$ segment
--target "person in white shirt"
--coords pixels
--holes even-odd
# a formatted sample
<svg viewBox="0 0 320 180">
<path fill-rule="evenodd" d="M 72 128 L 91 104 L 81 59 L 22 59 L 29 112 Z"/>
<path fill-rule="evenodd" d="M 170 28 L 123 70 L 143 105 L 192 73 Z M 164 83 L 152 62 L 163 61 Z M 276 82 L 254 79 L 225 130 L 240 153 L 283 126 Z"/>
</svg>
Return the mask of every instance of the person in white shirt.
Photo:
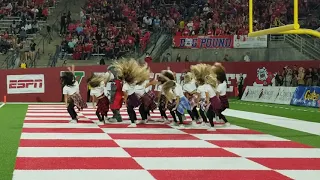
<svg viewBox="0 0 320 180">
<path fill-rule="evenodd" d="M 92 104 L 94 109 L 96 108 L 96 114 L 99 120 L 99 124 L 105 124 L 105 116 L 107 119 L 107 115 L 109 110 L 109 105 L 110 103 L 108 98 L 105 93 L 106 84 L 110 81 L 111 77 L 111 73 L 108 72 L 103 75 L 94 76 L 89 82 L 89 84 L 91 87 L 90 94 L 92 98 Z M 95 107 L 95 102 L 97 102 L 96 105 Z"/>
<path fill-rule="evenodd" d="M 171 80 L 175 80 L 174 73 L 170 70 L 163 70 L 159 76 L 157 77 L 158 87 L 158 106 L 161 116 L 161 117 L 165 124 L 169 124 L 170 122 L 166 114 L 166 112 L 167 108 L 170 112 L 171 115 L 174 120 L 176 117 L 175 113 L 171 110 L 175 107 L 175 102 L 167 101 L 167 99 L 163 91 L 162 90 L 163 84 Z"/>
<path fill-rule="evenodd" d="M 155 95 L 153 91 L 151 90 L 151 86 L 156 85 L 157 81 L 154 80 L 154 81 L 149 82 L 149 80 L 146 80 L 143 84 L 139 85 L 136 86 L 136 90 L 139 90 L 144 93 L 140 96 L 141 98 L 141 104 L 139 108 L 140 116 L 141 114 L 142 120 L 138 123 L 145 123 L 149 120 L 151 120 L 150 113 L 150 111 L 156 110 L 157 106 L 155 102 Z"/>
<path fill-rule="evenodd" d="M 185 110 L 186 110 L 192 119 L 193 121 L 194 119 L 193 115 L 192 113 L 190 104 L 188 100 L 184 95 L 182 86 L 174 81 L 171 80 L 163 84 L 162 88 L 162 92 L 163 92 L 167 99 L 167 102 L 175 102 L 175 107 L 170 111 L 175 112 L 179 119 L 179 125 L 178 123 L 175 117 L 174 119 L 173 117 L 174 121 L 173 125 L 178 125 L 183 127 L 184 126 L 183 117 Z"/>
<path fill-rule="evenodd" d="M 191 105 L 192 113 L 196 121 L 197 122 L 192 121 L 193 125 L 196 125 L 199 121 L 200 123 L 200 118 L 199 113 L 197 109 L 197 98 L 198 100 L 197 93 L 197 88 L 194 79 L 192 78 L 193 76 L 191 72 L 189 72 L 185 74 L 183 80 L 184 86 L 183 84 L 183 89 L 185 96 L 189 101 L 190 105 Z"/>
<path fill-rule="evenodd" d="M 77 123 L 78 121 L 78 119 L 76 111 L 74 109 L 75 106 L 80 110 L 87 107 L 87 105 L 85 101 L 82 98 L 80 94 L 79 88 L 79 84 L 76 80 L 74 74 L 74 70 L 75 68 L 73 64 L 72 67 L 68 67 L 69 72 L 64 72 L 64 74 L 61 78 L 63 85 L 64 85 L 63 90 L 64 99 L 67 109 L 67 110 L 71 117 L 72 118 L 70 122 L 73 123 Z"/>
<path fill-rule="evenodd" d="M 123 85 L 122 90 L 124 97 L 124 101 L 127 108 L 127 112 L 131 121 L 131 124 L 127 127 L 136 127 L 136 123 L 137 117 L 134 108 L 139 107 L 141 104 L 141 99 L 140 101 L 141 96 L 145 94 L 145 89 L 142 88 L 138 86 L 140 86 L 147 80 L 149 80 L 150 72 L 150 71 L 147 65 L 141 65 L 134 59 L 126 60 L 128 59 L 124 59 L 122 60 L 116 61 L 112 64 L 117 72 L 118 78 L 123 81 Z"/>
<path fill-rule="evenodd" d="M 220 101 L 216 95 L 215 89 L 217 84 L 217 80 L 213 70 L 213 66 L 206 64 L 199 64 L 191 66 L 191 71 L 194 75 L 196 82 L 198 95 L 199 95 L 198 101 L 200 108 L 200 115 L 202 116 L 203 120 L 203 121 L 202 125 L 206 127 L 208 122 L 207 120 L 208 118 L 210 125 L 210 129 L 209 127 L 208 131 L 215 131 L 213 119 L 221 106 Z"/>
<path fill-rule="evenodd" d="M 216 114 L 218 114 L 219 111 L 220 113 L 221 107 L 221 102 L 216 93 L 217 81 L 216 76 L 212 74 L 205 77 L 205 89 L 207 90 L 206 95 L 207 99 L 209 99 L 209 106 L 207 106 L 207 116 L 211 127 L 207 130 L 210 131 L 215 131 L 214 125 L 214 121 L 213 120 Z"/>
<path fill-rule="evenodd" d="M 225 125 L 230 125 L 230 124 L 226 118 L 222 113 L 225 109 L 229 108 L 229 104 L 227 94 L 227 80 L 225 70 L 223 66 L 219 63 L 216 63 L 214 66 L 214 71 L 217 76 L 218 86 L 216 92 L 221 102 L 221 107 L 217 113 L 216 114 L 219 118 L 219 119 L 224 121 Z"/>
</svg>

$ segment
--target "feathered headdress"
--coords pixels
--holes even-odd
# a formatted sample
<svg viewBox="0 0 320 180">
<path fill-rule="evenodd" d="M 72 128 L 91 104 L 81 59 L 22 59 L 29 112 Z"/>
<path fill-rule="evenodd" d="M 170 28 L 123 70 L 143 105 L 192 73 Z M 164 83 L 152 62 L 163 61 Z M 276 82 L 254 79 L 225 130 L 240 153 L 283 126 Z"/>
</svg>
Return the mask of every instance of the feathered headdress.
<svg viewBox="0 0 320 180">
<path fill-rule="evenodd" d="M 173 90 L 176 85 L 175 81 L 171 80 L 170 80 L 166 82 L 162 85 L 162 91 L 168 100 L 171 101 L 174 99 L 175 99 L 175 93 L 174 95 Z"/>
<path fill-rule="evenodd" d="M 211 65 L 205 64 L 196 64 L 198 65 L 193 65 L 190 67 L 190 71 L 193 75 L 198 84 L 202 85 L 203 84 L 205 83 L 206 76 L 210 76 L 209 75 L 214 73 L 213 68 Z"/>
<path fill-rule="evenodd" d="M 216 73 L 216 76 L 217 80 L 221 82 L 221 83 L 227 80 L 226 76 L 226 72 L 224 67 L 223 67 L 221 63 L 215 63 L 213 67 L 213 71 L 215 75 Z"/>
<path fill-rule="evenodd" d="M 123 59 L 113 63 L 112 65 L 114 68 L 118 77 L 127 83 L 131 85 L 132 84 L 140 84 L 147 80 L 149 80 L 150 71 L 147 65 L 140 65 L 135 59 L 131 59 L 127 60 L 128 59 Z"/>
</svg>

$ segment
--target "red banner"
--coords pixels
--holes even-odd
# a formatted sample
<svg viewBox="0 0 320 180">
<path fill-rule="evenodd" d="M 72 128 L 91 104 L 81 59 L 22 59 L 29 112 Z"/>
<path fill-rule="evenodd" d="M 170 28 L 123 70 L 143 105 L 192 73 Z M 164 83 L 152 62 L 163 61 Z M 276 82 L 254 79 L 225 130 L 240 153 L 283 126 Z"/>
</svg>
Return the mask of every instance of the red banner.
<svg viewBox="0 0 320 180">
<path fill-rule="evenodd" d="M 61 71 L 65 71 L 67 68 L 42 68 L 26 69 L 4 70 L 0 70 L 0 102 L 5 95 L 8 102 L 61 102 L 62 87 L 60 85 L 60 77 Z M 242 72 L 245 85 L 262 84 L 266 85 L 270 84 L 274 73 L 282 70 L 283 67 L 296 65 L 306 67 L 319 67 L 319 61 L 294 61 L 292 62 L 227 62 L 223 63 L 227 72 L 229 96 L 234 96 L 235 94 L 234 90 L 237 85 L 236 80 Z M 18 94 L 8 94 L 7 83 L 8 75 L 39 75 L 44 74 L 43 86 L 44 88 L 44 93 Z M 77 78 L 80 83 L 80 90 L 82 95 L 86 100 L 87 92 L 87 85 L 86 80 L 90 77 L 92 73 L 106 72 L 106 66 L 81 66 L 76 68 L 76 74 Z M 181 73 L 189 69 L 189 66 L 196 63 L 151 63 L 150 66 L 153 73 L 151 77 L 156 77 L 161 70 L 167 69 L 169 66 L 172 71 L 176 72 L 178 82 L 180 82 Z"/>
<path fill-rule="evenodd" d="M 173 41 L 174 47 L 179 48 L 193 48 L 202 49 L 200 48 L 208 49 L 227 48 L 233 48 L 234 44 L 234 37 L 229 35 L 225 35 L 227 36 L 175 36 L 173 39 Z"/>
</svg>

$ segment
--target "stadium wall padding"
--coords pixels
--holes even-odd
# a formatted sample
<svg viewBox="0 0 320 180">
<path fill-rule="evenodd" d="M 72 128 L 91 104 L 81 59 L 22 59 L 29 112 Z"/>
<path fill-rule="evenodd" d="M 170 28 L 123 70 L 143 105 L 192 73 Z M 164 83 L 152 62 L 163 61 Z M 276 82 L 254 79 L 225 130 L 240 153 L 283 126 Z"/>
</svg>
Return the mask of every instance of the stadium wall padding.
<svg viewBox="0 0 320 180">
<path fill-rule="evenodd" d="M 4 70 L 0 70 L 0 79 L 1 85 L 0 90 L 1 102 L 3 96 L 6 96 L 8 102 L 61 102 L 61 97 L 62 89 L 60 83 L 60 75 L 61 71 L 66 71 L 66 67 L 58 67 L 54 68 L 38 68 L 24 69 Z M 228 76 L 229 92 L 229 96 L 234 96 L 233 87 L 236 87 L 236 77 L 238 77 L 240 73 L 244 74 L 246 76 L 245 81 L 245 85 L 251 85 L 255 82 L 259 81 L 257 77 L 258 69 L 262 69 L 265 68 L 266 72 L 268 72 L 270 76 L 276 72 L 281 72 L 284 66 L 288 66 L 292 67 L 293 65 L 302 66 L 306 68 L 313 67 L 319 67 L 319 61 L 296 61 L 290 62 L 286 62 L 227 62 L 221 63 L 225 66 Z M 37 94 L 7 94 L 7 75 L 21 75 L 24 74 L 44 74 L 45 93 Z M 105 72 L 107 68 L 106 66 L 80 66 L 76 67 L 76 71 L 84 71 L 85 75 L 80 84 L 81 95 L 86 99 L 87 91 L 87 78 L 91 76 L 92 73 L 97 72 Z M 152 73 L 159 73 L 160 71 L 169 67 L 173 71 L 177 73 L 182 73 L 189 69 L 190 65 L 197 64 L 195 63 L 172 63 L 151 63 L 150 66 Z M 212 62 L 207 64 L 213 64 Z"/>
</svg>

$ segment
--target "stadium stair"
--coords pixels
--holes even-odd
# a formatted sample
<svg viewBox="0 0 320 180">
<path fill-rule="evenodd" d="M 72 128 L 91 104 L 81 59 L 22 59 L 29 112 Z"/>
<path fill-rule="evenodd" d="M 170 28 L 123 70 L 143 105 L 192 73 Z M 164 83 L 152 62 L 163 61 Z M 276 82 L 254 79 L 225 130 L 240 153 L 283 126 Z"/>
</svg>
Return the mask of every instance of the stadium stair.
<svg viewBox="0 0 320 180">
<path fill-rule="evenodd" d="M 70 11 L 71 12 L 71 16 L 72 20 L 79 20 L 79 16 L 80 8 L 84 6 L 85 4 L 85 0 L 77 0 L 79 1 L 71 0 L 73 1 L 67 0 L 62 0 L 62 2 L 58 5 L 57 9 L 56 14 L 52 15 L 52 17 L 50 20 L 49 24 L 51 25 L 52 33 L 52 40 L 49 45 L 48 42 L 48 38 L 44 39 L 41 36 L 42 40 L 39 45 L 38 48 L 40 48 L 40 56 L 36 62 L 36 67 L 47 67 L 51 55 L 52 56 L 56 51 L 56 46 L 61 44 L 62 40 L 63 39 L 59 36 L 60 26 L 60 19 L 62 12 L 68 13 L 66 12 Z M 44 44 L 44 49 L 43 47 Z M 56 62 L 59 63 L 61 62 Z"/>
</svg>

